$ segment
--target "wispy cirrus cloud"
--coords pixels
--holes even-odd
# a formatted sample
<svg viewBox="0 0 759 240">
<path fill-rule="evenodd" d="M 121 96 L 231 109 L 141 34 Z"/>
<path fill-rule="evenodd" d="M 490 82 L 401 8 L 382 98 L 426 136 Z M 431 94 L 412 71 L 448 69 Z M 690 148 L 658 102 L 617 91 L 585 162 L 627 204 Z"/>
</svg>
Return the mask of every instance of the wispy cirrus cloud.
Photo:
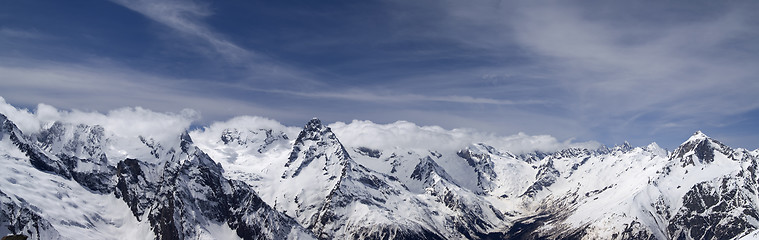
<svg viewBox="0 0 759 240">
<path fill-rule="evenodd" d="M 352 89 L 340 91 L 316 91 L 312 92 L 285 90 L 281 89 L 266 89 L 242 86 L 236 86 L 236 88 L 243 89 L 254 92 L 261 92 L 288 95 L 298 97 L 321 99 L 333 99 L 382 103 L 436 102 L 468 104 L 510 105 L 526 105 L 547 104 L 548 102 L 540 100 L 511 100 L 454 95 L 427 95 L 403 93 L 387 93 L 387 90 L 379 90 L 371 91 L 359 89 Z"/>
<path fill-rule="evenodd" d="M 200 39 L 210 46 L 219 54 L 229 60 L 236 61 L 241 61 L 246 60 L 254 56 L 254 53 L 230 41 L 221 34 L 213 30 L 204 23 L 203 19 L 212 15 L 213 13 L 207 4 L 198 1 L 172 0 L 160 0 L 156 1 L 146 0 L 114 0 L 112 1 L 141 14 L 148 18 L 169 28 L 193 38 Z"/>
<path fill-rule="evenodd" d="M 0 28 L 0 38 L 5 38 L 28 39 L 40 39 L 50 37 L 37 31 L 31 30 L 26 30 L 13 28 L 3 27 L 4 28 Z"/>
<path fill-rule="evenodd" d="M 19 24 L 4 25 L 0 32 L 0 92 L 9 102 L 27 104 L 46 102 L 64 108 L 90 108 L 103 111 L 123 106 L 145 106 L 162 112 L 194 107 L 210 121 L 241 114 L 266 116 L 294 125 L 316 115 L 329 122 L 363 119 L 384 123 L 406 120 L 425 125 L 440 125 L 447 128 L 475 127 L 504 134 L 550 134 L 559 138 L 595 139 L 611 145 L 626 140 L 640 146 L 656 139 L 671 147 L 697 129 L 730 129 L 733 139 L 757 139 L 752 122 L 759 118 L 759 81 L 755 81 L 759 51 L 758 16 L 749 10 L 758 6 L 748 1 L 640 2 L 487 0 L 469 2 L 442 0 L 359 2 L 351 4 L 289 2 L 215 2 L 199 0 L 115 0 L 82 7 L 83 11 L 102 10 L 103 24 L 93 24 L 68 10 L 55 19 L 39 14 L 33 22 L 26 16 L 40 11 L 30 5 L 16 4 L 22 12 L 0 10 L 0 18 L 11 15 Z M 44 3 L 52 11 L 68 5 L 57 3 Z"/>
<path fill-rule="evenodd" d="M 750 66 L 759 61 L 759 50 L 752 39 L 759 37 L 754 26 L 758 20 L 755 14 L 747 10 L 753 4 L 744 2 L 683 4 L 674 2 L 646 4 L 598 2 L 550 1 L 546 2 L 516 1 L 483 1 L 478 4 L 466 4 L 454 1 L 441 1 L 431 11 L 441 11 L 446 17 L 437 35 L 473 49 L 484 49 L 496 55 L 513 55 L 516 46 L 522 56 L 529 67 L 489 66 L 492 72 L 508 72 L 513 79 L 526 78 L 539 74 L 542 83 L 555 88 L 544 88 L 542 95 L 561 108 L 567 118 L 583 122 L 598 135 L 610 135 L 618 141 L 623 140 L 621 136 L 651 139 L 654 134 L 675 129 L 683 134 L 699 129 L 728 123 L 736 116 L 759 108 L 759 103 L 754 93 L 759 91 L 759 85 L 754 76 L 759 75 L 759 69 Z M 470 75 L 482 74 L 482 68 L 474 71 Z M 517 87 L 527 86 L 517 82 Z"/>
<path fill-rule="evenodd" d="M 205 86 L 200 79 L 181 79 L 155 75 L 117 66 L 92 64 L 88 65 L 49 63 L 35 61 L 21 66 L 0 66 L 0 96 L 26 106 L 33 106 L 41 102 L 52 104 L 60 108 L 94 111 L 106 111 L 116 108 L 142 106 L 158 111 L 178 111 L 185 108 L 198 110 L 207 121 L 231 117 L 243 113 L 269 115 L 285 118 L 294 117 L 291 113 L 251 102 L 247 100 L 228 97 L 203 90 L 198 86 Z"/>
<path fill-rule="evenodd" d="M 512 106 L 525 106 L 547 104 L 541 101 L 513 101 L 497 99 L 450 95 L 441 96 L 401 93 L 392 93 L 388 91 L 369 91 L 358 89 L 342 91 L 303 91 L 256 88 L 236 84 L 206 83 L 201 79 L 184 79 L 158 75 L 142 72 L 116 65 L 90 63 L 84 65 L 34 61 L 15 66 L 0 66 L 0 75 L 3 79 L 0 83 L 0 96 L 11 99 L 18 104 L 33 106 L 41 102 L 53 104 L 57 107 L 67 109 L 80 109 L 90 111 L 107 111 L 115 108 L 129 106 L 142 106 L 158 111 L 178 111 L 185 108 L 197 110 L 203 117 L 202 122 L 223 119 L 243 114 L 268 116 L 291 123 L 299 123 L 308 117 L 319 116 L 329 119 L 351 120 L 361 115 L 378 119 L 374 112 L 384 115 L 382 121 L 393 121 L 400 117 L 414 119 L 416 115 L 433 116 L 446 119 L 455 126 L 466 126 L 468 121 L 462 117 L 453 122 L 454 116 L 429 112 L 424 113 L 396 107 L 398 106 L 419 105 L 423 107 L 431 103 L 440 104 Z M 340 102 L 365 103 L 372 105 L 387 105 L 374 109 L 354 109 L 350 112 L 343 112 L 330 106 L 333 99 Z M 229 95 L 225 93 L 243 91 L 242 96 Z M 265 104 L 271 96 L 278 101 L 272 104 Z M 424 119 L 424 123 L 433 123 L 434 119 Z M 495 129 L 492 125 L 489 130 Z M 525 128 L 521 130 L 534 130 Z"/>
<path fill-rule="evenodd" d="M 578 117 L 612 135 L 628 135 L 632 129 L 640 129 L 650 136 L 673 126 L 672 130 L 680 129 L 689 132 L 726 123 L 737 114 L 741 114 L 759 108 L 759 103 L 753 93 L 759 90 L 755 77 L 759 70 L 749 66 L 754 62 L 759 61 L 759 57 L 746 55 L 733 49 L 754 45 L 748 39 L 752 34 L 751 16 L 744 10 L 731 7 L 707 16 L 681 22 L 664 23 L 635 21 L 646 26 L 627 26 L 630 22 L 621 21 L 610 16 L 593 16 L 589 7 L 566 6 L 560 3 L 553 5 L 528 4 L 517 17 L 519 21 L 513 24 L 516 41 L 536 53 L 546 67 L 556 70 L 556 75 L 551 78 L 564 82 L 572 103 L 567 105 Z M 622 17 L 624 9 L 617 9 Z"/>
<path fill-rule="evenodd" d="M 111 1 L 138 13 L 153 21 L 162 25 L 174 31 L 169 39 L 179 38 L 188 39 L 189 47 L 193 48 L 198 52 L 206 55 L 205 61 L 211 64 L 218 64 L 218 56 L 233 66 L 228 74 L 234 75 L 236 79 L 226 80 L 257 85 L 266 84 L 270 87 L 282 84 L 304 86 L 310 87 L 323 85 L 322 81 L 313 78 L 309 72 L 289 65 L 269 56 L 257 53 L 255 49 L 251 49 L 234 42 L 226 35 L 216 30 L 205 21 L 215 13 L 211 9 L 211 2 L 191 0 L 113 0 Z M 216 79 L 223 83 L 224 79 Z M 177 45 L 173 41 L 170 45 Z M 162 32 L 158 34 L 168 34 Z"/>
<path fill-rule="evenodd" d="M 648 26 L 642 30 L 624 28 L 623 23 L 616 23 L 612 20 L 600 20 L 587 17 L 589 10 L 560 4 L 552 5 L 541 5 L 535 4 L 525 8 L 514 25 L 516 41 L 546 58 L 547 65 L 559 70 L 566 80 L 575 82 L 568 87 L 578 86 L 571 91 L 588 98 L 584 107 L 597 108 L 601 104 L 619 104 L 615 110 L 634 111 L 643 110 L 662 103 L 679 104 L 696 97 L 721 102 L 725 101 L 746 102 L 747 99 L 725 99 L 718 91 L 745 91 L 732 87 L 744 84 L 754 85 L 749 77 L 758 71 L 747 67 L 744 58 L 729 49 L 744 43 L 736 42 L 752 27 L 739 10 L 726 11 L 719 15 L 685 23 L 657 26 Z M 741 103 L 728 108 L 702 108 L 694 106 L 688 111 L 714 111 L 718 113 L 747 110 Z M 677 113 L 675 107 L 668 112 Z M 756 108 L 758 103 L 748 108 Z M 563 76 L 554 76 L 559 80 Z"/>
</svg>

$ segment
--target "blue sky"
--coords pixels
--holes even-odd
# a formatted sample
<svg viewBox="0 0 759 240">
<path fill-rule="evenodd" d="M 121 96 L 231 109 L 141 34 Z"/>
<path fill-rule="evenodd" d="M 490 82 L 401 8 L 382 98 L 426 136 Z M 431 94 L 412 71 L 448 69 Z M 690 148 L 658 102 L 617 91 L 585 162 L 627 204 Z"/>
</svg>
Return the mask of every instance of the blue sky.
<svg viewBox="0 0 759 240">
<path fill-rule="evenodd" d="M 752 1 L 308 1 L 191 1 L 181 0 L 49 1 L 7 1 L 0 3 L 0 96 L 13 105 L 34 109 L 39 102 L 65 109 L 103 111 L 126 106 L 140 106 L 157 111 L 178 112 L 187 107 L 203 114 L 197 124 L 201 125 L 239 115 L 255 115 L 273 118 L 285 124 L 299 126 L 315 115 L 326 122 L 364 120 L 386 123 L 402 120 L 448 128 L 470 128 L 507 135 L 523 132 L 529 134 L 549 134 L 560 139 L 595 140 L 611 146 L 626 140 L 637 146 L 655 141 L 671 150 L 698 129 L 731 146 L 759 149 L 759 27 L 758 4 Z"/>
</svg>

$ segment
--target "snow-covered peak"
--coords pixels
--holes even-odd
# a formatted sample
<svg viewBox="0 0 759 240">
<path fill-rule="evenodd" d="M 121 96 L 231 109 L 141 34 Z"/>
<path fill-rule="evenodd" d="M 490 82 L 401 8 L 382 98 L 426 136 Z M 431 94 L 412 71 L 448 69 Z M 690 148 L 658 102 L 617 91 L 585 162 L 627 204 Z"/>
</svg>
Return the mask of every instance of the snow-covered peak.
<svg viewBox="0 0 759 240">
<path fill-rule="evenodd" d="M 334 143 L 335 142 L 339 143 L 335 135 L 330 128 L 323 125 L 319 119 L 315 118 L 307 123 L 299 134 L 295 142 L 295 145 L 303 145 L 307 142 L 317 142 L 322 141 Z"/>
<path fill-rule="evenodd" d="M 705 134 L 701 131 L 697 131 L 687 140 L 682 144 L 685 144 L 689 142 L 702 141 L 700 140 L 710 139 L 710 137 Z"/>
<path fill-rule="evenodd" d="M 302 145 L 306 142 L 311 141 L 315 142 L 322 141 L 326 141 L 333 142 L 337 141 L 337 138 L 330 128 L 323 125 L 319 119 L 313 118 L 307 123 L 305 125 L 302 130 L 299 134 L 296 140 L 295 145 Z"/>
<path fill-rule="evenodd" d="M 439 165 L 430 157 L 428 156 L 424 158 L 421 158 L 419 163 L 415 166 L 410 178 L 418 181 L 422 183 L 421 187 L 422 186 L 426 188 L 431 186 L 438 181 L 444 180 L 458 186 L 454 181 L 452 177 Z"/>
<path fill-rule="evenodd" d="M 310 131 L 317 131 L 322 130 L 324 126 L 322 125 L 321 121 L 317 118 L 313 118 L 305 125 L 305 129 L 303 130 Z"/>
<path fill-rule="evenodd" d="M 667 154 L 667 150 L 664 149 L 659 146 L 656 142 L 653 142 L 643 148 L 645 150 L 652 153 L 657 156 L 666 156 Z"/>
<path fill-rule="evenodd" d="M 625 152 L 629 151 L 633 149 L 632 145 L 629 142 L 625 141 L 624 142 L 622 145 L 617 145 L 612 148 L 612 151 L 620 151 Z"/>
<path fill-rule="evenodd" d="M 188 152 L 192 146 L 193 147 L 194 147 L 194 143 L 187 130 L 180 135 L 180 146 L 183 152 Z"/>
<path fill-rule="evenodd" d="M 458 156 L 467 162 L 467 163 L 474 171 L 477 175 L 477 185 L 483 192 L 490 192 L 496 187 L 493 181 L 497 178 L 497 174 L 494 170 L 494 164 L 491 155 L 497 153 L 495 149 L 489 146 L 482 144 L 474 144 L 457 152 Z"/>
<path fill-rule="evenodd" d="M 296 140 L 285 167 L 287 168 L 283 177 L 295 177 L 303 170 L 307 168 L 312 162 L 323 166 L 313 169 L 324 169 L 326 175 L 339 175 L 343 168 L 350 159 L 349 155 L 343 146 L 329 127 L 322 125 L 319 119 L 314 118 L 306 124 Z"/>
<path fill-rule="evenodd" d="M 730 155 L 732 149 L 716 140 L 709 137 L 700 131 L 698 131 L 674 151 L 671 157 L 674 159 L 678 159 L 682 162 L 693 165 L 695 162 L 708 163 L 713 161 L 715 152 L 718 152 L 724 155 Z"/>
<path fill-rule="evenodd" d="M 93 125 L 64 123 L 57 121 L 48 128 L 42 130 L 38 133 L 33 135 L 39 143 L 42 148 L 54 154 L 65 154 L 70 156 L 84 159 L 101 158 L 105 155 L 104 149 L 109 140 L 104 128 L 99 125 Z"/>
</svg>

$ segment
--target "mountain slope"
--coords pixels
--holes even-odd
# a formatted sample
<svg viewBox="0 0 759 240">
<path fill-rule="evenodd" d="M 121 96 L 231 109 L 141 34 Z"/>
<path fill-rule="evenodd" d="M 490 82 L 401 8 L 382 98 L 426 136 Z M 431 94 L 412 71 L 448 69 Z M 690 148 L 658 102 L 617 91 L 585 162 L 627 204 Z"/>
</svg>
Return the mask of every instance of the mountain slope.
<svg viewBox="0 0 759 240">
<path fill-rule="evenodd" d="M 289 191 L 282 192 L 276 200 L 285 213 L 294 213 L 294 217 L 304 226 L 310 229 L 321 238 L 326 239 L 338 238 L 361 239 L 372 239 L 386 237 L 398 239 L 442 239 L 441 235 L 424 222 L 424 218 L 427 214 L 416 212 L 427 210 L 418 207 L 415 197 L 405 195 L 405 187 L 391 177 L 374 172 L 353 161 L 335 135 L 316 118 L 307 123 L 296 140 L 282 176 L 282 186 L 303 186 Z M 401 207 L 416 207 L 411 209 L 407 214 L 398 214 Z"/>
<path fill-rule="evenodd" d="M 0 190 L 9 191 L 13 195 L 3 195 L 3 221 L 10 233 L 26 233 L 33 237 L 74 239 L 83 238 L 110 239 L 114 238 L 165 239 L 307 239 L 312 237 L 298 223 L 268 206 L 245 183 L 224 178 L 221 167 L 195 146 L 187 133 L 177 137 L 177 141 L 159 142 L 139 137 L 145 147 L 132 156 L 142 156 L 142 159 L 127 158 L 114 164 L 101 149 L 114 148 L 110 145 L 120 140 L 106 138 L 101 127 L 58 123 L 34 136 L 24 135 L 5 115 L 0 115 L 3 125 L 0 143 L 4 152 L 0 158 L 5 166 L 5 182 L 0 182 Z"/>
<path fill-rule="evenodd" d="M 361 126 L 371 128 L 373 134 L 351 133 L 348 142 L 318 119 L 312 119 L 302 128 L 286 127 L 272 120 L 255 117 L 241 117 L 192 131 L 142 132 L 138 135 L 87 122 L 61 121 L 44 124 L 38 131 L 25 134 L 5 115 L 0 114 L 0 228 L 0 234 L 23 234 L 35 239 L 483 239 L 716 239 L 749 238 L 759 233 L 759 189 L 757 173 L 759 150 L 733 149 L 698 131 L 671 153 L 653 143 L 644 147 L 632 147 L 628 143 L 608 148 L 566 148 L 553 151 L 512 152 L 487 142 L 457 142 L 441 145 L 415 144 L 407 139 L 456 139 L 458 132 L 447 135 L 438 128 L 430 128 L 427 136 L 417 138 L 406 123 L 403 128 Z M 376 139 L 370 142 L 355 136 Z"/>
<path fill-rule="evenodd" d="M 276 155 L 298 156 L 287 160 L 263 160 L 270 170 L 284 174 L 268 174 L 280 178 L 264 177 L 250 181 L 253 186 L 276 186 L 271 188 L 257 187 L 270 204 L 299 220 L 302 224 L 324 238 L 339 236 L 334 234 L 352 227 L 327 231 L 325 226 L 337 222 L 349 225 L 351 217 L 347 212 L 356 207 L 352 202 L 362 202 L 405 213 L 416 212 L 414 204 L 404 203 L 399 207 L 368 198 L 376 195 L 385 202 L 387 193 L 376 193 L 360 184 L 361 175 L 388 176 L 377 183 L 383 189 L 400 189 L 404 198 L 415 198 L 430 211 L 426 227 L 434 229 L 444 238 L 611 238 L 616 239 L 669 238 L 692 232 L 704 231 L 683 226 L 695 225 L 696 215 L 710 213 L 713 207 L 696 210 L 685 207 L 690 198 L 699 199 L 733 194 L 737 200 L 722 205 L 729 206 L 732 212 L 713 215 L 706 225 L 726 230 L 718 234 L 740 236 L 754 230 L 750 213 L 756 201 L 730 191 L 717 184 L 719 178 L 740 179 L 755 172 L 756 153 L 744 150 L 734 151 L 698 132 L 674 152 L 669 153 L 655 144 L 634 148 L 627 143 L 611 148 L 587 149 L 571 148 L 558 151 L 515 154 L 479 142 L 454 150 L 440 148 L 420 149 L 416 147 L 342 144 L 336 136 L 316 137 L 327 129 L 307 125 L 304 130 L 312 129 L 307 145 L 298 140 L 290 143 L 295 151 Z M 312 171 L 307 176 L 324 180 L 287 183 L 296 175 L 303 175 L 305 171 Z M 743 186 L 739 192 L 752 192 L 754 180 L 738 180 L 733 186 Z M 314 198 L 292 197 L 310 189 L 323 189 L 314 194 L 303 194 Z M 274 194 L 272 190 L 287 186 L 291 194 Z M 381 212 L 370 212 L 363 215 L 384 216 Z M 718 227 L 720 221 L 737 227 Z M 714 233 L 692 235 L 710 237 Z M 737 216 L 740 209 L 747 217 Z M 708 138 L 710 142 L 693 141 Z M 728 159 L 740 159 L 741 164 Z M 480 219 L 465 219 L 474 216 Z M 321 223 L 327 217 L 326 225 Z"/>
<path fill-rule="evenodd" d="M 468 190 L 462 188 L 429 156 L 407 161 L 405 157 L 397 157 L 399 164 L 397 174 L 374 170 L 378 165 L 370 163 L 370 168 L 356 161 L 331 130 L 316 118 L 307 123 L 294 140 L 285 160 L 271 159 L 258 159 L 258 164 L 268 166 L 265 171 L 251 171 L 259 177 L 245 179 L 271 205 L 296 219 L 305 227 L 310 229 L 321 238 L 344 238 L 371 239 L 383 237 L 421 239 L 479 238 L 505 224 L 500 213 L 485 200 Z M 217 154 L 243 151 L 248 146 L 230 145 L 221 141 L 203 140 L 206 149 L 214 149 Z M 268 149 L 260 154 L 284 156 L 280 153 L 271 153 L 277 149 Z M 193 134 L 210 139 L 221 138 L 216 130 L 217 136 L 209 136 L 198 133 Z M 232 162 L 221 162 L 228 165 L 237 164 Z M 240 133 L 250 131 L 237 129 Z M 255 165 L 248 169 L 257 169 Z M 250 143 L 254 146 L 260 143 Z"/>
<path fill-rule="evenodd" d="M 578 167 L 567 168 L 558 166 L 559 175 L 573 175 L 557 178 L 556 183 L 542 191 L 546 196 L 538 206 L 536 214 L 522 219 L 517 223 L 522 229 L 526 225 L 534 226 L 537 221 L 540 226 L 532 228 L 528 233 L 512 231 L 510 237 L 544 238 L 673 239 L 723 239 L 743 236 L 755 230 L 759 223 L 757 219 L 756 171 L 757 157 L 746 150 L 733 150 L 698 131 L 667 157 L 661 149 L 654 145 L 636 149 L 614 148 L 610 153 L 592 156 L 576 155 L 564 163 L 572 163 L 582 159 Z"/>
</svg>

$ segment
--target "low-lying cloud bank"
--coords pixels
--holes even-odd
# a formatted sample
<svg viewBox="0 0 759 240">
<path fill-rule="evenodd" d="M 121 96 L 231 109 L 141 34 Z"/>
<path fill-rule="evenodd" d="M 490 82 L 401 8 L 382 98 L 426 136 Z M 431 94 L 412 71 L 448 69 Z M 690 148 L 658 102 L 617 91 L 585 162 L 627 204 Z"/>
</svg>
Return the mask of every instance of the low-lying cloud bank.
<svg viewBox="0 0 759 240">
<path fill-rule="evenodd" d="M 478 143 L 484 143 L 502 150 L 506 150 L 517 154 L 534 151 L 551 152 L 568 148 L 582 148 L 595 149 L 602 145 L 596 141 L 582 142 L 573 142 L 572 139 L 561 141 L 550 135 L 538 135 L 532 136 L 522 133 L 509 136 L 500 136 L 490 133 L 482 132 L 472 129 L 455 129 L 449 130 L 436 126 L 419 126 L 413 123 L 405 121 L 399 121 L 388 124 L 378 124 L 368 121 L 355 120 L 350 123 L 338 122 L 330 125 L 343 144 L 352 147 L 362 146 L 366 147 L 384 149 L 397 147 L 404 148 L 429 149 L 447 151 L 461 149 L 471 144 Z"/>
<path fill-rule="evenodd" d="M 185 109 L 177 113 L 161 113 L 140 107 L 128 107 L 116 109 L 103 113 L 93 111 L 89 112 L 77 110 L 60 110 L 52 106 L 42 103 L 38 104 L 37 108 L 33 110 L 15 107 L 7 103 L 4 98 L 0 97 L 0 113 L 5 115 L 18 126 L 21 131 L 27 134 L 33 134 L 50 127 L 56 121 L 64 123 L 92 125 L 100 125 L 111 134 L 119 138 L 136 139 L 140 136 L 162 141 L 174 138 L 188 129 L 193 121 L 200 119 L 200 115 L 196 110 Z"/>
<path fill-rule="evenodd" d="M 583 148 L 594 149 L 602 146 L 596 141 L 583 142 L 575 142 L 571 139 L 561 141 L 550 135 L 537 135 L 533 136 L 522 133 L 509 136 L 501 136 L 472 129 L 446 129 L 436 126 L 420 126 L 403 120 L 388 124 L 379 124 L 369 121 L 355 120 L 349 123 L 339 122 L 329 124 L 343 144 L 350 148 L 360 146 L 385 149 L 394 148 L 429 149 L 443 151 L 457 150 L 475 143 L 484 143 L 502 150 L 507 150 L 517 154 L 534 151 L 550 152 L 568 148 Z M 139 107 L 129 107 L 116 109 L 103 113 L 93 111 L 61 110 L 49 105 L 41 103 L 33 110 L 15 107 L 6 102 L 4 98 L 0 97 L 0 113 L 5 115 L 27 134 L 34 133 L 49 127 L 57 121 L 74 124 L 99 125 L 104 127 L 106 131 L 120 138 L 136 139 L 140 136 L 160 141 L 175 138 L 183 132 L 188 130 L 192 123 L 200 119 L 200 112 L 186 108 L 178 113 L 162 113 Z M 240 116 L 224 121 L 218 121 L 196 130 L 211 135 L 220 134 L 225 129 L 235 128 L 240 129 L 279 129 L 294 138 L 300 126 L 285 126 L 274 120 L 262 117 L 248 116 Z"/>
</svg>

